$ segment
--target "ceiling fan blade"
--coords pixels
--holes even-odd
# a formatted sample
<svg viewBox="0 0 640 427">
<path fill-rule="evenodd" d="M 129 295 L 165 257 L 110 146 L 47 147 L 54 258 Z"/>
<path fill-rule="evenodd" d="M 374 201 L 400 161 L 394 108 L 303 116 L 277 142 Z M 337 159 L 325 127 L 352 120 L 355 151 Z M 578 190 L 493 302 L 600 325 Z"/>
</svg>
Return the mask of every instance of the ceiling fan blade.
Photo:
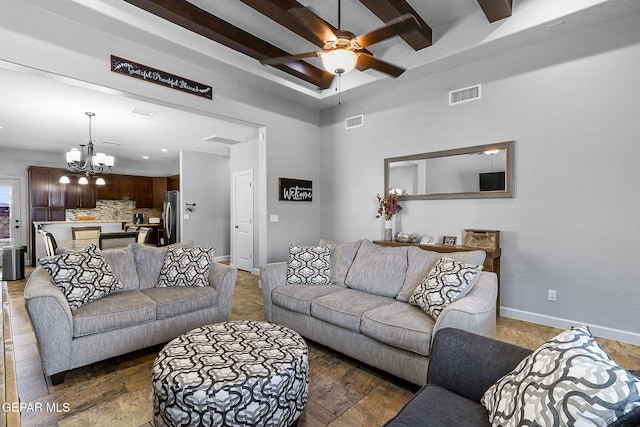
<svg viewBox="0 0 640 427">
<path fill-rule="evenodd" d="M 390 21 L 384 26 L 365 34 L 355 38 L 359 45 L 363 47 L 369 46 L 395 36 L 419 29 L 420 25 L 414 16 L 410 14 L 405 14 Z"/>
<path fill-rule="evenodd" d="M 363 67 L 373 68 L 374 69 L 390 75 L 394 77 L 398 77 L 406 70 L 384 61 L 377 59 L 370 55 L 362 53 L 359 53 L 358 60 L 358 68 Z"/>
<path fill-rule="evenodd" d="M 295 55 L 289 55 L 280 57 L 268 58 L 259 61 L 263 65 L 274 65 L 295 62 L 303 59 L 320 56 L 324 52 L 311 52 Z"/>
<path fill-rule="evenodd" d="M 337 39 L 330 25 L 325 21 L 319 17 L 309 9 L 305 7 L 296 7 L 288 10 L 288 12 L 292 14 L 302 23 L 308 28 L 320 39 L 324 41 L 331 41 Z"/>
</svg>

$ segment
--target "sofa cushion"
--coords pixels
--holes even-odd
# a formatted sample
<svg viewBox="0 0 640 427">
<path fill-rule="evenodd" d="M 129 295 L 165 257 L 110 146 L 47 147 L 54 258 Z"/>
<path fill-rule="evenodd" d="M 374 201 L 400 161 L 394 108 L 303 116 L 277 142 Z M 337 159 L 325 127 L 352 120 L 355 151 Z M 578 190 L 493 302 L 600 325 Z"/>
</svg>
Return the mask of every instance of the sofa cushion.
<svg viewBox="0 0 640 427">
<path fill-rule="evenodd" d="M 329 245 L 331 249 L 331 280 L 333 284 L 345 286 L 346 277 L 355 257 L 362 242 L 361 240 L 355 242 L 337 243 L 328 240 L 322 239 L 320 241 L 320 245 Z"/>
<path fill-rule="evenodd" d="M 156 287 L 179 287 L 192 286 L 203 287 L 209 285 L 209 275 L 211 263 L 215 250 L 214 248 L 208 248 L 197 247 L 185 248 L 171 247 L 167 249 Z"/>
<path fill-rule="evenodd" d="M 407 259 L 408 257 L 408 264 L 406 276 L 402 288 L 396 297 L 399 301 L 408 302 L 410 297 L 416 288 L 441 258 L 442 254 L 434 251 L 424 250 L 417 247 L 413 246 L 408 248 Z M 459 262 L 467 264 L 483 265 L 486 255 L 485 251 L 480 250 L 474 251 L 447 253 L 446 256 Z"/>
<path fill-rule="evenodd" d="M 385 247 L 374 244 L 365 239 L 361 244 L 353 263 L 348 272 L 345 283 L 350 288 L 359 290 L 370 294 L 388 297 L 395 297 L 403 286 L 407 267 L 407 247 Z"/>
<path fill-rule="evenodd" d="M 311 302 L 315 299 L 339 291 L 345 290 L 344 286 L 332 285 L 299 285 L 294 284 L 292 285 L 279 286 L 272 290 L 272 303 L 278 306 L 294 312 L 310 315 L 311 309 Z"/>
<path fill-rule="evenodd" d="M 83 305 L 107 295 L 113 291 L 123 286 L 113 273 L 108 263 L 94 244 L 79 251 L 41 258 L 39 262 L 43 268 L 50 276 L 54 283 L 62 292 L 67 300 L 71 311 L 76 310 Z"/>
<path fill-rule="evenodd" d="M 396 301 L 391 304 L 380 307 L 364 312 L 360 329 L 363 335 L 392 346 L 400 348 L 425 356 L 429 356 L 430 344 L 435 321 L 418 307 L 402 302 Z"/>
<path fill-rule="evenodd" d="M 188 286 L 190 287 L 177 287 L 151 288 L 140 291 L 156 303 L 156 319 L 163 319 L 173 317 L 178 315 L 195 311 L 205 308 L 218 305 L 218 294 L 216 289 L 212 286 L 196 287 Z"/>
<path fill-rule="evenodd" d="M 527 357 L 512 371 L 487 390 L 480 401 L 489 411 L 493 425 L 509 426 L 522 425 L 609 425 L 624 415 L 640 408 L 640 380 L 613 361 L 594 339 L 585 326 L 565 331 L 545 343 Z"/>
<path fill-rule="evenodd" d="M 139 291 L 126 291 L 111 294 L 85 305 L 72 312 L 73 318 L 73 337 L 79 337 L 132 326 L 156 320 L 156 309 L 154 301 Z"/>
<path fill-rule="evenodd" d="M 289 249 L 286 280 L 287 284 L 300 284 L 327 285 L 331 283 L 330 264 L 330 255 L 331 251 L 329 246 L 303 246 L 290 244 Z"/>
<path fill-rule="evenodd" d="M 397 415 L 386 423 L 383 427 L 413 427 L 417 426 L 434 427 L 473 426 L 490 426 L 486 409 L 478 403 L 463 397 L 445 389 L 431 384 L 427 384 L 409 400 Z"/>
<path fill-rule="evenodd" d="M 417 305 L 436 320 L 441 312 L 450 304 L 466 295 L 477 281 L 482 270 L 482 265 L 464 264 L 445 256 L 435 266 L 418 286 L 410 298 L 409 303 Z"/>
<path fill-rule="evenodd" d="M 121 290 L 116 291 L 139 290 L 139 282 L 134 255 L 133 245 L 129 245 L 121 248 L 114 248 L 102 250 L 102 254 L 110 266 L 115 276 L 119 279 L 123 286 Z"/>
<path fill-rule="evenodd" d="M 133 244 L 135 263 L 140 285 L 140 289 L 145 289 L 153 287 L 157 284 L 160 272 L 163 264 L 167 249 L 170 247 L 193 247 L 193 241 L 187 241 L 178 243 L 164 247 L 155 247 L 138 244 Z"/>
<path fill-rule="evenodd" d="M 329 323 L 348 329 L 359 332 L 363 313 L 374 308 L 390 304 L 396 301 L 391 298 L 374 295 L 352 289 L 344 289 L 315 299 L 311 302 L 311 316 Z"/>
</svg>

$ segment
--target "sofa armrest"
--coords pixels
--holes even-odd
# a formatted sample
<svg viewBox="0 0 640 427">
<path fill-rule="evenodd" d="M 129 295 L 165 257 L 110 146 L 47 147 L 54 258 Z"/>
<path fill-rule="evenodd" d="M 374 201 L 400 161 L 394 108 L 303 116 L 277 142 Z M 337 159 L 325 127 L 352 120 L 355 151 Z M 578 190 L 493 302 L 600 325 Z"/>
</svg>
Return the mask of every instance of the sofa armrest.
<svg viewBox="0 0 640 427">
<path fill-rule="evenodd" d="M 215 262 L 211 264 L 209 276 L 209 282 L 210 286 L 215 287 L 218 293 L 218 302 L 220 313 L 224 319 L 230 320 L 232 300 L 238 272 L 236 268 L 225 264 Z"/>
<path fill-rule="evenodd" d="M 50 277 L 42 267 L 38 267 L 31 274 L 24 290 L 25 306 L 33 326 L 39 348 L 44 373 L 49 376 L 69 369 L 70 363 L 71 342 L 73 337 L 73 321 L 69 304 L 61 290 L 57 288 Z"/>
<path fill-rule="evenodd" d="M 268 264 L 261 267 L 260 272 L 260 285 L 262 289 L 264 304 L 264 311 L 266 320 L 271 321 L 272 319 L 272 301 L 271 296 L 273 289 L 286 284 L 287 262 L 277 262 Z"/>
<path fill-rule="evenodd" d="M 437 320 L 432 335 L 434 337 L 438 330 L 447 327 L 460 329 L 493 338 L 495 337 L 496 329 L 497 278 L 496 274 L 491 272 L 482 272 L 478 280 L 469 293 L 464 297 L 450 304 L 442 311 Z"/>
<path fill-rule="evenodd" d="M 458 329 L 443 328 L 435 336 L 430 355 L 430 362 L 428 376 L 428 383 L 442 387 L 466 398 L 479 403 L 485 391 L 503 376 L 513 370 L 521 360 L 531 354 L 531 350 L 483 336 Z"/>
</svg>

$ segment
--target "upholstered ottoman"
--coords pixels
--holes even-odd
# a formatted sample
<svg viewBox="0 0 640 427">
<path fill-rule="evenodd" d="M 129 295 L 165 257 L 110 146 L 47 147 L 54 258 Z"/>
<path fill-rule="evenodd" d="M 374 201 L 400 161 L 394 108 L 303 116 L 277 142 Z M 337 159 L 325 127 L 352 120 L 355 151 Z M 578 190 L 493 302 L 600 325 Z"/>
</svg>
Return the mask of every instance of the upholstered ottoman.
<svg viewBox="0 0 640 427">
<path fill-rule="evenodd" d="M 246 321 L 231 321 L 193 329 L 169 342 L 160 352 L 153 365 L 152 378 L 154 397 L 154 421 L 156 426 L 287 426 L 297 421 L 307 402 L 308 388 L 308 352 L 306 344 L 300 335 L 285 327 L 268 322 Z"/>
</svg>

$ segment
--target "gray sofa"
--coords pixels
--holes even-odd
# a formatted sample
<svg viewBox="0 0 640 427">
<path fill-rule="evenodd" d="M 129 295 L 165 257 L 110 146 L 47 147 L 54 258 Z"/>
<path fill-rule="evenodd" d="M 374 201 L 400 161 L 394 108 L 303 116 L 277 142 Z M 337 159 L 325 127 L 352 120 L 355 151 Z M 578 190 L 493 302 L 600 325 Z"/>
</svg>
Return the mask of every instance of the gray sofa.
<svg viewBox="0 0 640 427">
<path fill-rule="evenodd" d="M 44 373 L 51 377 L 54 384 L 63 381 L 65 371 L 157 344 L 166 342 L 193 328 L 230 319 L 232 297 L 238 270 L 227 265 L 212 262 L 209 277 L 210 286 L 196 287 L 154 287 L 157 282 L 167 249 L 141 245 L 136 243 L 123 248 L 103 250 L 103 255 L 122 284 L 123 288 L 71 311 L 65 296 L 42 267 L 36 268 L 29 278 L 24 292 L 25 304 L 35 332 Z M 193 246 L 190 241 L 179 246 Z"/>
<path fill-rule="evenodd" d="M 414 289 L 444 254 L 413 247 L 381 247 L 367 240 L 349 243 L 331 244 L 331 285 L 287 284 L 287 262 L 270 263 L 262 267 L 260 279 L 263 294 L 265 316 L 267 320 L 290 327 L 305 337 L 380 369 L 419 385 L 426 384 L 432 337 L 441 328 L 454 327 L 490 337 L 495 337 L 495 310 L 497 295 L 497 278 L 494 273 L 482 272 L 477 282 L 467 295 L 447 306 L 435 321 L 419 308 L 407 302 Z M 482 251 L 445 254 L 461 262 L 482 265 L 486 253 Z"/>
</svg>

